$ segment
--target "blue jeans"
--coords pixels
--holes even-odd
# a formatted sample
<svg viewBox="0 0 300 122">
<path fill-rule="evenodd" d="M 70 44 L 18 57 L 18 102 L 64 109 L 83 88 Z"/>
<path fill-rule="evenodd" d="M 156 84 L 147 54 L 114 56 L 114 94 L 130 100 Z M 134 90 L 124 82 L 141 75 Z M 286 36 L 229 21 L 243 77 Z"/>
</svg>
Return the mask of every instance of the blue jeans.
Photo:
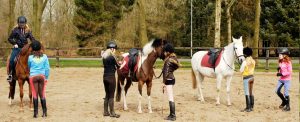
<svg viewBox="0 0 300 122">
<path fill-rule="evenodd" d="M 253 77 L 250 78 L 244 79 L 243 79 L 244 93 L 246 95 L 251 95 L 249 94 L 250 90 L 249 85 L 249 81 L 253 80 Z"/>
<path fill-rule="evenodd" d="M 10 63 L 9 68 L 10 72 L 14 70 L 13 69 L 15 68 L 14 60 L 19 53 L 20 53 L 22 48 L 13 48 L 12 51 L 10 58 Z"/>
<path fill-rule="evenodd" d="M 284 96 L 289 96 L 290 82 L 289 80 L 278 80 L 278 82 L 277 87 L 275 92 L 278 93 L 276 92 L 280 92 L 282 87 L 284 86 Z"/>
</svg>

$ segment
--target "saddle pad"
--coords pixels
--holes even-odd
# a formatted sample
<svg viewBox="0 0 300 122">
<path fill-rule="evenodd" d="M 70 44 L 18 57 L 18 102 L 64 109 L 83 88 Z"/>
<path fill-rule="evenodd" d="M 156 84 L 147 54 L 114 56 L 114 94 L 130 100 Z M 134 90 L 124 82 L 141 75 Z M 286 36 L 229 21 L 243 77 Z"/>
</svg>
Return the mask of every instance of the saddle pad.
<svg viewBox="0 0 300 122">
<path fill-rule="evenodd" d="M 123 62 L 122 65 L 124 65 L 120 70 L 124 73 L 129 73 L 129 65 L 128 67 L 129 59 L 129 55 L 127 55 L 123 58 Z M 138 61 L 139 63 L 140 58 L 141 57 L 137 56 L 137 61 L 136 59 L 137 64 L 136 62 L 134 69 L 134 72 L 136 72 L 138 68 Z M 125 64 L 126 65 L 123 64 L 124 62 Z"/>
<path fill-rule="evenodd" d="M 202 67 L 206 67 L 213 68 L 213 65 L 209 63 L 209 57 L 210 57 L 207 52 L 202 59 L 201 61 L 201 65 Z M 217 59 L 216 58 L 215 67 L 217 67 L 220 62 L 222 56 L 222 52 L 224 51 L 221 51 Z"/>
</svg>

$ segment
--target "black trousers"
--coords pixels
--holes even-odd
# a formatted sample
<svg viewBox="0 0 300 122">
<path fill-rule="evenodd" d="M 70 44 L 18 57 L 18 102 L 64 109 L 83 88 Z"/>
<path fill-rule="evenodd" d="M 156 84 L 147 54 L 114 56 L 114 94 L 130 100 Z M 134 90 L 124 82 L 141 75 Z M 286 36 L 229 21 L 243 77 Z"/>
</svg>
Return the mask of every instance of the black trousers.
<svg viewBox="0 0 300 122">
<path fill-rule="evenodd" d="M 114 96 L 116 85 L 116 79 L 114 74 L 104 74 L 103 79 L 103 81 L 105 89 L 105 93 L 106 93 L 105 97 L 106 99 L 113 98 L 114 98 Z"/>
</svg>

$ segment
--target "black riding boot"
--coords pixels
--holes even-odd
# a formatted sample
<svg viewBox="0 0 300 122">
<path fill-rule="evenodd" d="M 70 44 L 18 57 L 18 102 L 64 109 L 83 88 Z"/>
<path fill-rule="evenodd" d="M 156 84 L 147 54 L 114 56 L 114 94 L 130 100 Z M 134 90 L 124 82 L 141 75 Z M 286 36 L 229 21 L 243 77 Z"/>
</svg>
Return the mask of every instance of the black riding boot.
<svg viewBox="0 0 300 122">
<path fill-rule="evenodd" d="M 110 113 L 110 117 L 112 117 L 119 118 L 120 116 L 120 115 L 115 113 L 114 108 L 114 99 L 113 98 L 109 98 L 109 103 Z"/>
<path fill-rule="evenodd" d="M 43 113 L 42 117 L 47 117 L 47 113 L 46 100 L 44 97 L 42 100 L 41 98 L 41 102 Z"/>
<path fill-rule="evenodd" d="M 242 112 L 250 112 L 251 110 L 250 105 L 251 107 L 250 103 L 250 99 L 249 95 L 245 95 L 246 101 L 246 107 L 243 111 L 242 109 Z"/>
<path fill-rule="evenodd" d="M 280 106 L 279 107 L 281 110 L 287 103 L 287 102 L 282 93 L 281 92 L 277 92 L 277 95 L 281 98 L 282 102 Z"/>
<path fill-rule="evenodd" d="M 286 98 L 286 107 L 282 110 L 286 111 L 290 111 L 290 106 L 289 102 L 290 104 L 290 100 L 289 96 L 284 97 Z"/>
<path fill-rule="evenodd" d="M 36 118 L 37 118 L 38 110 L 38 99 L 35 99 L 34 97 L 33 101 L 34 109 L 34 113 L 33 117 Z"/>
<path fill-rule="evenodd" d="M 110 113 L 108 111 L 108 99 L 106 98 L 104 98 L 104 111 L 103 116 L 110 116 Z"/>
<path fill-rule="evenodd" d="M 165 120 L 169 120 L 174 121 L 176 120 L 175 107 L 175 103 L 171 101 L 169 101 L 170 112 L 169 116 L 165 118 Z"/>
<path fill-rule="evenodd" d="M 254 96 L 252 95 L 250 95 L 250 107 L 251 111 L 253 111 L 254 105 Z"/>
</svg>

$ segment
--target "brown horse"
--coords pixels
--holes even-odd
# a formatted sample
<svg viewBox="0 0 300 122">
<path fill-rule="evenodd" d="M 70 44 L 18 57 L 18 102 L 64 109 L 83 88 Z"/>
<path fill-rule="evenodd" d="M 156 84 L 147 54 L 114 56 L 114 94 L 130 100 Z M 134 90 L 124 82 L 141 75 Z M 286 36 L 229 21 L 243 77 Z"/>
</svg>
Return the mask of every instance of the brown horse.
<svg viewBox="0 0 300 122">
<path fill-rule="evenodd" d="M 165 43 L 166 45 L 166 41 L 161 39 L 156 39 L 148 43 L 143 47 L 142 54 L 139 55 L 141 60 L 138 61 L 138 69 L 136 73 L 135 73 L 137 81 L 138 81 L 139 101 L 138 108 L 138 113 L 142 113 L 141 103 L 142 93 L 142 88 L 145 82 L 147 86 L 148 104 L 149 113 L 152 113 L 151 102 L 151 96 L 150 98 L 151 93 L 152 81 L 154 73 L 153 66 L 156 61 L 157 57 L 158 58 L 164 59 L 163 51 L 163 47 Z M 124 73 L 119 69 L 117 70 L 118 78 L 117 88 L 116 101 L 119 102 L 120 100 L 121 94 L 121 92 L 124 99 L 124 110 L 127 110 L 126 95 L 129 88 L 132 83 L 131 79 L 128 77 L 128 73 Z M 124 90 L 124 82 L 126 78 L 126 82 L 127 80 Z"/>
<path fill-rule="evenodd" d="M 10 89 L 8 99 L 9 97 L 9 105 L 11 105 L 14 98 L 15 93 L 16 81 L 17 80 L 19 85 L 20 91 L 20 110 L 23 111 L 23 97 L 24 93 L 23 92 L 23 87 L 26 80 L 29 85 L 29 93 L 30 105 L 30 109 L 32 109 L 32 97 L 31 88 L 29 82 L 29 73 L 28 62 L 28 58 L 30 54 L 32 49 L 31 50 L 30 44 L 28 44 L 24 46 L 21 51 L 17 57 L 17 60 L 15 66 L 15 73 L 12 74 L 13 76 L 12 82 L 8 83 L 10 84 Z M 7 66 L 9 66 L 9 59 L 8 57 Z M 8 72 L 8 67 L 7 70 Z"/>
</svg>

